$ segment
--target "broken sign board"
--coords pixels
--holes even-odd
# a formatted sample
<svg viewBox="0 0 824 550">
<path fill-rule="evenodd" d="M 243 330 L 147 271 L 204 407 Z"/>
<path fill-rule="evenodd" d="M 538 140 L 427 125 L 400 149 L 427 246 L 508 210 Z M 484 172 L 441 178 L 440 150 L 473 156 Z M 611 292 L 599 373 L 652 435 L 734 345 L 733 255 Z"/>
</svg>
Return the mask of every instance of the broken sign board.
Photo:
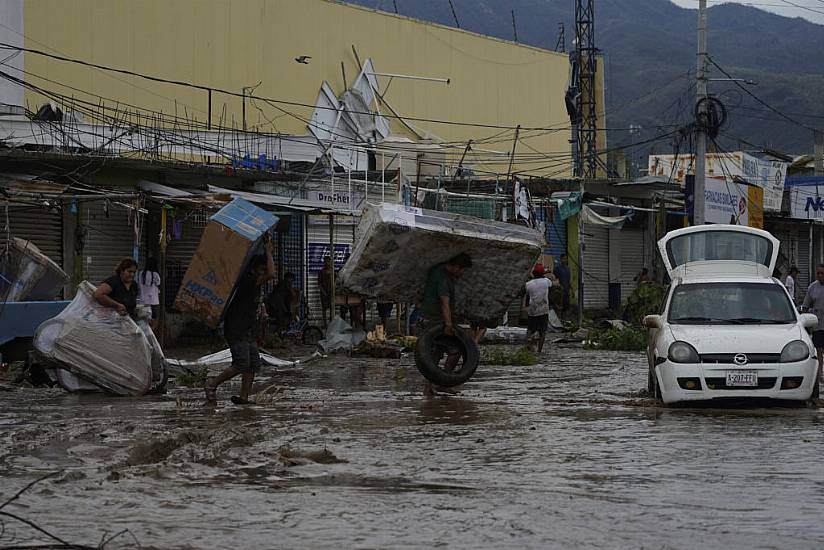
<svg viewBox="0 0 824 550">
<path fill-rule="evenodd" d="M 278 217 L 242 199 L 237 198 L 212 216 L 204 232 L 199 245 L 183 279 L 175 301 L 175 308 L 182 312 L 189 313 L 198 318 L 211 328 L 217 328 L 234 291 L 235 286 L 255 251 L 258 240 L 277 223 Z"/>
<path fill-rule="evenodd" d="M 503 314 L 514 299 L 518 297 L 545 245 L 545 238 L 539 231 L 523 226 L 460 215 L 384 203 L 368 208 L 357 229 L 358 238 L 348 261 L 338 275 L 337 282 L 342 292 L 367 296 L 381 301 L 419 303 L 426 277 L 431 268 L 461 253 L 469 254 L 473 264 L 456 283 L 456 316 L 477 320 L 492 318 Z"/>
</svg>

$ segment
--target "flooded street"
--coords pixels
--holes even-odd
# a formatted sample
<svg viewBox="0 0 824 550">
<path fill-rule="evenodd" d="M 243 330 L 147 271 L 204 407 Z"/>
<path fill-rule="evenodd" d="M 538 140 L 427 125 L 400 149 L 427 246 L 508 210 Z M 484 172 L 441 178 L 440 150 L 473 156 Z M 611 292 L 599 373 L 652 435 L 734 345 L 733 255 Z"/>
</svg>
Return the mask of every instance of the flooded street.
<svg viewBox="0 0 824 550">
<path fill-rule="evenodd" d="M 230 387 L 222 388 L 218 410 L 203 409 L 201 391 L 172 388 L 167 395 L 136 399 L 69 395 L 60 390 L 17 390 L 0 392 L 0 502 L 45 473 L 62 470 L 55 478 L 40 482 L 4 509 L 29 520 L 72 543 L 97 546 L 104 537 L 128 528 L 133 536 L 122 536 L 105 547 L 182 548 L 383 548 L 387 547 L 648 548 L 812 548 L 824 545 L 824 445 L 824 410 L 818 408 L 726 410 L 663 409 L 643 396 L 647 371 L 642 354 L 548 349 L 541 365 L 530 367 L 483 366 L 459 396 L 422 397 L 423 381 L 408 358 L 394 361 L 332 357 L 303 367 L 273 371 L 266 403 L 246 409 L 229 404 Z M 7 519 L 0 546 L 41 542 L 29 527 Z"/>
</svg>

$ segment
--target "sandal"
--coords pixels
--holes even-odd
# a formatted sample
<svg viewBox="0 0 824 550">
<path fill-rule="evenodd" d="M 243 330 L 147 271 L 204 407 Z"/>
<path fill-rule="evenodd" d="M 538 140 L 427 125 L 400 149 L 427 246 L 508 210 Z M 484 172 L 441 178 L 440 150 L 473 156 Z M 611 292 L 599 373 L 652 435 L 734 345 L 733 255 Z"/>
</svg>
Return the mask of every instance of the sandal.
<svg viewBox="0 0 824 550">
<path fill-rule="evenodd" d="M 238 396 L 232 396 L 230 400 L 233 404 L 238 405 L 252 405 L 257 404 L 253 401 L 250 401 L 242 398 Z"/>
</svg>

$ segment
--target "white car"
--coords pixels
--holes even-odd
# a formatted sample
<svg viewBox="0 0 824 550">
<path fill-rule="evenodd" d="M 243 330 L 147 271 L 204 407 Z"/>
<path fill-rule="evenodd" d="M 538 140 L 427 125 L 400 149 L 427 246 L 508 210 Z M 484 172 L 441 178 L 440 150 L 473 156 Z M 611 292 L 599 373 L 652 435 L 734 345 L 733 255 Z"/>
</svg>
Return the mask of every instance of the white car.
<svg viewBox="0 0 824 550">
<path fill-rule="evenodd" d="M 772 276 L 778 256 L 779 241 L 766 231 L 734 225 L 703 225 L 672 231 L 658 242 L 659 250 L 672 281 L 658 315 L 645 316 L 644 324 L 649 330 L 649 389 L 667 405 L 688 402 L 748 398 L 806 401 L 818 395 L 817 362 L 815 350 L 808 332 L 817 326 L 817 316 L 809 314 L 799 314 L 784 286 Z"/>
</svg>

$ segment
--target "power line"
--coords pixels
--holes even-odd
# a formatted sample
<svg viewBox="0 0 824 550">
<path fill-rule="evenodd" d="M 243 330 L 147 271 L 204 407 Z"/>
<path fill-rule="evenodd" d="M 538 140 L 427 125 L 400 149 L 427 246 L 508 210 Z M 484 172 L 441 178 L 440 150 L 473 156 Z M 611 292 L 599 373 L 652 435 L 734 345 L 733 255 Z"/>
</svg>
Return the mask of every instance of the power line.
<svg viewBox="0 0 824 550">
<path fill-rule="evenodd" d="M 745 86 L 735 79 L 710 56 L 708 54 L 707 57 L 712 64 L 727 77 L 731 79 L 734 84 L 759 103 L 778 115 L 795 124 L 811 131 L 816 132 L 819 130 L 804 123 L 784 113 L 766 102 L 757 96 Z"/>
</svg>

